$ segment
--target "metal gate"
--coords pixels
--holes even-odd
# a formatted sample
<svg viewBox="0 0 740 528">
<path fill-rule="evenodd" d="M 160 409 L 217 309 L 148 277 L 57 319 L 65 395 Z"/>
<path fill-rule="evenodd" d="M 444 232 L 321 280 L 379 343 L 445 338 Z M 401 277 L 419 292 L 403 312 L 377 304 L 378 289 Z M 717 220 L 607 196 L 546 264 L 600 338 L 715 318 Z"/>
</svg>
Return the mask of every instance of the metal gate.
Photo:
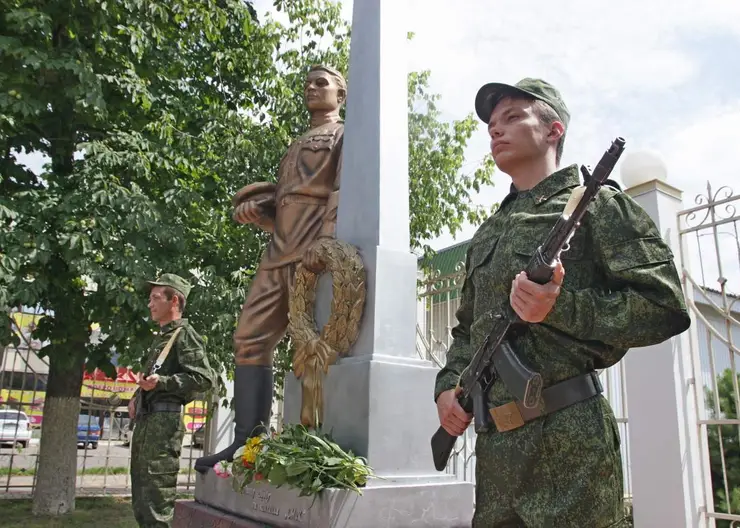
<svg viewBox="0 0 740 528">
<path fill-rule="evenodd" d="M 700 437 L 702 480 L 707 507 L 707 525 L 725 528 L 740 526 L 740 420 L 737 415 L 740 396 L 738 369 L 740 337 L 740 257 L 739 214 L 740 198 L 728 186 L 716 190 L 708 183 L 706 193 L 695 198 L 696 205 L 679 212 L 678 225 L 681 252 L 684 264 L 683 273 L 686 297 L 693 320 L 690 337 L 697 406 L 696 421 Z"/>
<path fill-rule="evenodd" d="M 44 313 L 18 309 L 12 315 L 13 329 L 20 338 L 20 345 L 10 345 L 0 352 L 0 497 L 27 497 L 32 495 L 35 487 L 38 464 L 39 441 L 43 431 L 43 415 L 46 385 L 49 370 L 48 361 L 37 354 L 44 344 L 31 338 L 31 332 Z M 77 432 L 77 473 L 76 486 L 78 495 L 130 494 L 130 432 L 127 403 L 136 387 L 132 372 L 125 368 L 118 368 L 118 377 L 114 381 L 98 371 L 85 375 L 81 393 Z M 208 409 L 203 397 L 185 407 L 183 417 L 186 433 L 182 449 L 178 482 L 179 491 L 186 492 L 192 491 L 195 485 L 194 460 L 200 456 L 205 446 Z M 117 407 L 112 407 L 109 402 L 111 394 L 117 394 L 121 400 Z"/>
</svg>

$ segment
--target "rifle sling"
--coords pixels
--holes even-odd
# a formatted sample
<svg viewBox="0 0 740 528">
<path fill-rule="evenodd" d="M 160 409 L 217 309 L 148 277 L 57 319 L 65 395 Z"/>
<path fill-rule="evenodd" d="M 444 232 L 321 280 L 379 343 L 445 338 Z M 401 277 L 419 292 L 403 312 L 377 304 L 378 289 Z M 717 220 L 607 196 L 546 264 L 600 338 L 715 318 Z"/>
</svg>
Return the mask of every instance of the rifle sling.
<svg viewBox="0 0 740 528">
<path fill-rule="evenodd" d="M 490 415 L 499 432 L 503 432 L 515 429 L 542 416 L 558 411 L 602 393 L 603 389 L 597 373 L 594 370 L 589 373 L 572 378 L 551 386 L 542 391 L 542 404 L 534 408 L 526 408 L 520 401 L 514 401 L 489 409 Z"/>
<path fill-rule="evenodd" d="M 162 351 L 159 355 L 153 367 L 153 373 L 160 369 L 166 359 L 173 345 L 175 340 L 179 333 L 182 329 L 182 327 L 178 327 L 173 334 Z"/>
<path fill-rule="evenodd" d="M 182 329 L 182 327 L 178 327 L 168 341 L 166 345 L 157 357 L 153 365 L 147 370 L 146 374 L 147 378 L 151 374 L 155 373 L 159 369 L 166 359 L 178 335 Z M 143 406 L 143 395 L 141 388 L 137 388 L 134 397 L 136 397 L 136 414 L 138 415 L 142 412 Z"/>
</svg>

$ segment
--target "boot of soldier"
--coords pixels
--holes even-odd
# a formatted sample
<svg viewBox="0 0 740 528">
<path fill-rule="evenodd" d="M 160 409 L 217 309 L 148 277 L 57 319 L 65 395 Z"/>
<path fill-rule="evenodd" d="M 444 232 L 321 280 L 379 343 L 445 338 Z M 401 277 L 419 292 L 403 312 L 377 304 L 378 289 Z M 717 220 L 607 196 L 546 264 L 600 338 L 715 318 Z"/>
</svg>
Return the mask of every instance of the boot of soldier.
<svg viewBox="0 0 740 528">
<path fill-rule="evenodd" d="M 230 446 L 217 453 L 199 458 L 195 461 L 194 468 L 201 473 L 206 473 L 220 461 L 232 462 L 234 453 L 245 444 L 247 439 L 267 430 L 261 426 L 269 427 L 270 412 L 272 405 L 273 383 L 273 371 L 271 366 L 246 365 L 248 366 L 236 366 L 234 378 L 234 407 L 235 417 L 234 440 Z"/>
</svg>

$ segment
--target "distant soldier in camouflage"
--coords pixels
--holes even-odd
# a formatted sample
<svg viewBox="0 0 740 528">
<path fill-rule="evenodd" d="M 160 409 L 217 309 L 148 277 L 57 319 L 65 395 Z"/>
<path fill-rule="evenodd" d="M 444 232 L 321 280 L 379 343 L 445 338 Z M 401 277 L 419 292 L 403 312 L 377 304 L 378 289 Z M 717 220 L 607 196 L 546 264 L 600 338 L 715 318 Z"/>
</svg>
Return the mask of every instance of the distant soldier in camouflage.
<svg viewBox="0 0 740 528">
<path fill-rule="evenodd" d="M 147 376 L 139 374 L 138 389 L 129 404 L 129 415 L 136 418 L 131 447 L 132 502 L 136 519 L 140 527 L 150 528 L 170 526 L 173 517 L 182 441 L 185 431 L 182 416 L 183 406 L 195 399 L 196 395 L 212 388 L 216 378 L 206 357 L 203 340 L 182 315 L 191 286 L 182 278 L 173 274 L 165 274 L 155 281 L 150 281 L 149 309 L 153 320 L 160 325 L 160 330 L 151 347 L 149 357 L 143 372 L 148 373 L 162 351 L 172 341 L 168 354 L 157 373 Z"/>
<path fill-rule="evenodd" d="M 612 410 L 604 398 L 596 371 L 618 363 L 630 348 L 657 344 L 688 329 L 690 323 L 672 253 L 644 209 L 614 186 L 603 186 L 558 264 L 552 282 L 541 286 L 529 280 L 522 271 L 561 213 L 573 189 L 580 185 L 577 165 L 558 169 L 570 115 L 557 89 L 539 79 L 525 79 L 513 86 L 493 82 L 482 87 L 476 98 L 476 113 L 488 125 L 492 155 L 499 169 L 512 178 L 511 190 L 496 212 L 479 227 L 469 246 L 460 304 L 445 367 L 438 373 L 434 396 L 441 424 L 452 435 L 461 435 L 472 421 L 455 399 L 456 383 L 490 329 L 492 314 L 499 313 L 507 303 L 529 325 L 510 339 L 519 358 L 544 377 L 543 405 L 529 410 L 515 400 L 497 378 L 487 395 L 487 431 L 478 433 L 476 445 L 476 506 L 473 527 L 561 527 L 598 528 L 624 525 L 623 481 L 619 434 Z"/>
</svg>

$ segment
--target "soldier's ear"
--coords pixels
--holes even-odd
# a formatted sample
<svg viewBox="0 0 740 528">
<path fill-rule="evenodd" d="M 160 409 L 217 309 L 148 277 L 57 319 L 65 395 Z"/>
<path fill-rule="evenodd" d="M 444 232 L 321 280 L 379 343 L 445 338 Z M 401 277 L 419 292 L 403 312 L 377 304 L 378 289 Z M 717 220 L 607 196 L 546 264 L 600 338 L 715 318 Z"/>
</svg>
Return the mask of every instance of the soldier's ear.
<svg viewBox="0 0 740 528">
<path fill-rule="evenodd" d="M 347 93 L 345 89 L 339 88 L 337 94 L 338 101 L 340 105 L 344 104 L 346 101 L 346 97 Z"/>
<path fill-rule="evenodd" d="M 548 136 L 548 140 L 553 143 L 557 144 L 565 133 L 565 128 L 562 122 L 557 119 L 550 124 L 550 128 Z"/>
<path fill-rule="evenodd" d="M 182 307 L 180 305 L 180 300 L 178 296 L 179 295 L 173 294 L 171 300 L 173 304 L 173 306 L 181 312 L 182 311 Z"/>
</svg>

